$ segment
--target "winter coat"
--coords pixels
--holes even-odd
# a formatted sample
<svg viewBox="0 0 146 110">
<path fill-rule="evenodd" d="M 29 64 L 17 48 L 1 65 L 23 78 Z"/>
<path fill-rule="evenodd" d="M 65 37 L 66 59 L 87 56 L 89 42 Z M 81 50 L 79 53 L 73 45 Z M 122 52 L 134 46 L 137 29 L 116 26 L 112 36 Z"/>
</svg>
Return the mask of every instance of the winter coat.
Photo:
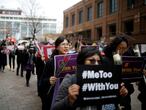
<svg viewBox="0 0 146 110">
<path fill-rule="evenodd" d="M 138 84 L 138 89 L 140 92 L 138 96 L 138 98 L 141 102 L 142 103 L 146 103 L 146 84 L 145 79 L 142 79 Z"/>
</svg>

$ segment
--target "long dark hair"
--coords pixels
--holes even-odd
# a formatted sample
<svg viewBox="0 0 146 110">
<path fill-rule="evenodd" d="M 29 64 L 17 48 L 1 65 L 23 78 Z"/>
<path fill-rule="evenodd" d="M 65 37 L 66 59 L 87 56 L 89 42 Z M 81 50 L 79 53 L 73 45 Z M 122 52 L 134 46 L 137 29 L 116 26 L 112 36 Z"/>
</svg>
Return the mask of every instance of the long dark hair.
<svg viewBox="0 0 146 110">
<path fill-rule="evenodd" d="M 67 41 L 69 40 L 67 39 L 63 36 L 61 36 L 57 38 L 55 42 L 55 49 L 54 49 L 52 54 L 51 57 L 51 58 L 55 56 L 55 55 L 59 55 L 59 50 L 58 52 L 57 48 L 64 40 L 68 40 Z"/>
<path fill-rule="evenodd" d="M 105 47 L 104 51 L 107 57 L 112 58 L 113 56 L 113 52 L 115 52 L 117 47 L 120 43 L 124 41 L 124 43 L 125 41 L 128 47 L 128 41 L 125 37 L 124 35 L 119 35 L 116 37 L 115 38 L 107 47 Z"/>
</svg>

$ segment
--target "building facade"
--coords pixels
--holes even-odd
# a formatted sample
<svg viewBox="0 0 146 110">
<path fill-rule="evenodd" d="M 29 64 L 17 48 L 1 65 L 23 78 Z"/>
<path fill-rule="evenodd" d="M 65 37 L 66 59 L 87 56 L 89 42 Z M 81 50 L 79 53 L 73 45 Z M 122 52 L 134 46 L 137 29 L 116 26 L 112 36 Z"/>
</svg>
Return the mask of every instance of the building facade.
<svg viewBox="0 0 146 110">
<path fill-rule="evenodd" d="M 121 34 L 125 34 L 132 39 L 132 42 L 141 43 L 146 43 L 146 0 L 82 0 L 82 1 L 69 8 L 64 11 L 64 19 L 63 34 L 71 39 L 77 39 L 81 38 L 84 39 L 88 41 L 98 41 L 104 39 L 108 42 L 110 39 L 114 38 L 115 35 Z"/>
<path fill-rule="evenodd" d="M 37 37 L 41 37 L 45 35 L 46 34 L 55 34 L 56 32 L 56 23 L 57 23 L 56 19 L 40 18 L 31 18 L 24 16 L 21 14 L 22 12 L 20 9 L 16 10 L 4 9 L 0 9 L 0 39 L 2 39 L 6 37 L 7 36 L 12 36 L 18 39 L 21 39 L 25 37 L 32 37 L 32 32 L 31 34 L 32 29 L 32 25 L 34 24 L 39 26 L 37 26 L 38 32 L 37 30 L 36 34 Z M 32 23 L 33 22 L 35 23 Z"/>
</svg>

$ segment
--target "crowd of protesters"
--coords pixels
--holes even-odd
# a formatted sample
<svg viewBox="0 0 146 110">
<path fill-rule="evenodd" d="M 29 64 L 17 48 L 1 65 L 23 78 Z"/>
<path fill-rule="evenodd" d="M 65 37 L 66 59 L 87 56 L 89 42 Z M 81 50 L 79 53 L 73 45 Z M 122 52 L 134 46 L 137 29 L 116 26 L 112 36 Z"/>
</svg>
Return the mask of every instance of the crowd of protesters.
<svg viewBox="0 0 146 110">
<path fill-rule="evenodd" d="M 72 46 L 72 44 L 69 40 L 64 37 L 58 37 L 55 42 L 54 44 L 55 48 L 52 53 L 52 54 L 47 61 L 39 50 L 36 45 L 30 45 L 26 47 L 24 44 L 20 44 L 16 46 L 15 43 L 9 43 L 10 48 L 6 48 L 8 47 L 6 41 L 1 41 L 0 44 L 0 69 L 3 73 L 7 64 L 7 55 L 8 53 L 9 63 L 9 68 L 14 72 L 15 70 L 17 76 L 25 77 L 24 76 L 24 71 L 26 71 L 26 86 L 29 87 L 30 85 L 30 80 L 31 74 L 35 74 L 33 73 L 36 72 L 37 78 L 37 88 L 38 96 L 40 96 L 42 103 L 42 110 L 119 110 L 117 109 L 124 110 L 131 110 L 131 95 L 134 91 L 134 87 L 132 86 L 134 85 L 129 82 L 123 81 L 120 82 L 119 97 L 119 103 L 120 107 L 119 106 L 111 104 L 100 105 L 94 106 L 85 106 L 83 107 L 77 106 L 79 102 L 77 101 L 79 95 L 80 87 L 77 83 L 77 75 L 76 71 L 75 74 L 71 75 L 66 75 L 61 84 L 58 91 L 57 95 L 54 100 L 54 102 L 52 105 L 54 91 L 54 87 L 58 77 L 55 76 L 54 71 L 55 67 L 54 66 L 54 56 L 58 55 L 62 55 L 78 53 L 77 58 L 77 65 L 111 65 L 115 64 L 113 57 L 113 55 L 118 53 L 121 56 L 135 56 L 135 54 L 131 47 L 129 45 L 128 41 L 124 35 L 119 35 L 107 45 L 102 44 L 98 44 L 95 42 L 91 43 L 88 47 L 82 49 L 82 46 L 88 45 L 84 42 L 79 40 L 75 43 L 75 46 Z M 146 72 L 144 71 L 143 79 L 142 80 L 138 82 L 138 88 L 140 92 L 138 98 L 141 102 L 142 106 L 141 107 L 142 110 L 146 110 L 146 83 L 145 74 Z M 16 68 L 16 72 L 15 69 L 15 58 L 17 64 Z M 98 49 L 94 47 L 98 46 Z M 36 68 L 36 69 L 34 72 L 34 68 Z"/>
<path fill-rule="evenodd" d="M 7 64 L 7 57 L 8 55 L 8 59 L 9 63 L 8 61 L 9 70 L 17 73 L 16 74 L 18 77 L 19 75 L 19 71 L 20 69 L 20 74 L 22 78 L 23 76 L 23 72 L 26 71 L 26 86 L 29 86 L 29 82 L 31 74 L 32 71 L 34 74 L 34 68 L 35 52 L 36 50 L 34 46 L 32 47 L 31 45 L 27 46 L 23 45 L 25 44 L 18 44 L 17 46 L 15 42 L 10 42 L 6 40 L 2 40 L 0 43 L 0 68 L 1 72 L 5 72 L 5 67 Z M 15 65 L 17 65 L 16 68 L 16 72 L 15 69 Z"/>
</svg>

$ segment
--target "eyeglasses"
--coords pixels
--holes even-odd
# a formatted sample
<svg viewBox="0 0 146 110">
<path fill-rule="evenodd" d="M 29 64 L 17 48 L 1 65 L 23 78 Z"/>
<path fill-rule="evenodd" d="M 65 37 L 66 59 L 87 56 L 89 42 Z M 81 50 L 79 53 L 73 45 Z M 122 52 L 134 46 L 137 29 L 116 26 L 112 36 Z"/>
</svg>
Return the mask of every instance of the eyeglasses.
<svg viewBox="0 0 146 110">
<path fill-rule="evenodd" d="M 69 46 L 69 43 L 61 43 L 60 46 Z"/>
</svg>

